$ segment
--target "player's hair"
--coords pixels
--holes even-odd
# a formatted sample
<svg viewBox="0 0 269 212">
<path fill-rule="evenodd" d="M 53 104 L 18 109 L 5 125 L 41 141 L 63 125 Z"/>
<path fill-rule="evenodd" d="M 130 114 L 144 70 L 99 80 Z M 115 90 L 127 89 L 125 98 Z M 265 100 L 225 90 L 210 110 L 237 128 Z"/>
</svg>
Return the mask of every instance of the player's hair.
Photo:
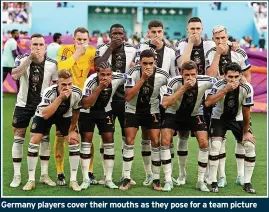
<svg viewBox="0 0 269 212">
<path fill-rule="evenodd" d="M 235 62 L 230 62 L 232 63 L 228 63 L 224 65 L 223 70 L 224 74 L 226 74 L 229 72 L 227 71 L 232 71 L 242 73 L 242 70 L 239 64 Z"/>
<path fill-rule="evenodd" d="M 82 27 L 78 27 L 74 32 L 74 36 L 77 35 L 75 34 L 79 32 L 82 33 L 88 33 L 89 36 L 89 32 L 86 28 Z"/>
<path fill-rule="evenodd" d="M 13 29 L 11 32 L 11 35 L 13 35 L 17 32 L 19 31 L 17 29 Z"/>
<path fill-rule="evenodd" d="M 111 30 L 114 28 L 122 28 L 124 32 L 125 32 L 125 31 L 124 27 L 120 24 L 116 23 L 118 24 L 114 24 L 110 27 L 110 31 L 109 31 L 111 34 Z"/>
<path fill-rule="evenodd" d="M 42 34 L 37 33 L 33 33 L 35 34 L 32 34 L 31 39 L 34 38 L 44 38 Z"/>
<path fill-rule="evenodd" d="M 60 78 L 67 79 L 69 78 L 72 77 L 72 73 L 69 71 L 64 69 L 64 70 L 59 71 L 58 76 L 59 80 Z"/>
<path fill-rule="evenodd" d="M 162 27 L 163 29 L 163 23 L 159 20 L 154 19 L 156 20 L 151 20 L 148 25 L 148 29 L 152 28 L 153 27 Z"/>
<path fill-rule="evenodd" d="M 198 22 L 202 23 L 201 19 L 198 17 L 193 17 L 189 19 L 188 23 L 194 22 Z"/>
<path fill-rule="evenodd" d="M 53 37 L 53 41 L 55 42 L 63 35 L 60 33 L 54 33 Z"/>
<path fill-rule="evenodd" d="M 147 57 L 147 58 L 152 57 L 155 59 L 156 58 L 156 54 L 151 50 L 149 49 L 145 49 L 147 50 L 143 50 L 140 55 L 140 60 L 141 62 L 142 58 Z"/>
<path fill-rule="evenodd" d="M 182 64 L 181 71 L 183 75 L 184 70 L 189 70 L 196 69 L 196 72 L 198 72 L 198 68 L 195 62 L 191 60 L 185 62 Z"/>
<path fill-rule="evenodd" d="M 105 61 L 106 62 L 101 62 L 100 64 L 95 67 L 95 69 L 98 73 L 102 67 L 103 70 L 104 69 L 111 69 L 111 66 L 109 62 Z"/>
</svg>

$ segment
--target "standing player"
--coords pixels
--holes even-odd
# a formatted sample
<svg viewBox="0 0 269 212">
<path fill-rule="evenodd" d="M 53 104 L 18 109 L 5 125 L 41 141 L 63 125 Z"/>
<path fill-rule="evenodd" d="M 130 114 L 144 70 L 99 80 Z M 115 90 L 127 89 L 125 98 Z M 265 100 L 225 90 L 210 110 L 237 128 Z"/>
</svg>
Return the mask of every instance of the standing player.
<svg viewBox="0 0 269 212">
<path fill-rule="evenodd" d="M 164 122 L 162 128 L 162 147 L 161 158 L 163 165 L 165 176 L 165 183 L 164 191 L 170 191 L 172 187 L 171 180 L 171 170 L 170 172 L 171 164 L 168 149 L 172 136 L 175 131 L 178 131 L 179 136 L 185 135 L 191 130 L 196 137 L 199 144 L 198 163 L 198 180 L 196 186 L 196 188 L 202 191 L 209 191 L 209 190 L 204 182 L 204 177 L 208 161 L 208 136 L 207 127 L 203 115 L 199 115 L 199 110 L 201 102 L 206 91 L 212 87 L 216 80 L 211 77 L 201 75 L 197 75 L 199 70 L 195 62 L 191 61 L 187 61 L 181 65 L 182 77 L 180 76 L 173 78 L 168 82 L 167 89 L 167 97 L 164 97 L 163 103 L 163 107 L 167 108 Z"/>
<path fill-rule="evenodd" d="M 244 164 L 244 182 L 244 190 L 249 193 L 253 194 L 256 193 L 251 184 L 251 179 L 255 164 L 255 145 L 256 143 L 255 138 L 249 129 L 250 119 L 250 107 L 254 105 L 253 100 L 253 87 L 248 83 L 241 84 L 240 81 L 242 71 L 240 65 L 234 62 L 226 64 L 223 68 L 224 78 L 215 84 L 205 103 L 207 106 L 216 105 L 213 109 L 211 124 L 211 134 L 212 140 L 209 158 L 210 162 L 210 180 L 212 183 L 212 192 L 218 192 L 217 173 L 219 162 L 219 157 L 223 139 L 227 130 L 231 130 L 238 143 L 242 144 L 245 151 Z"/>
<path fill-rule="evenodd" d="M 86 79 L 88 75 L 90 70 L 93 66 L 93 62 L 96 49 L 92 46 L 88 46 L 89 40 L 89 34 L 88 30 L 82 27 L 78 27 L 74 32 L 74 45 L 65 45 L 60 48 L 58 54 L 58 70 L 64 70 L 62 69 L 69 70 L 72 74 L 73 80 L 73 84 L 78 87 L 82 90 Z M 64 166 L 64 160 L 65 144 L 63 136 L 56 132 L 56 136 L 54 144 L 54 151 L 58 177 L 57 181 L 57 185 L 65 185 Z M 89 176 L 91 183 L 95 184 L 97 183 L 92 172 L 93 166 L 91 166 L 91 171 L 89 172 Z M 94 151 L 92 145 L 92 156 Z M 93 163 L 93 157 L 92 160 Z"/>
<path fill-rule="evenodd" d="M 83 95 L 82 106 L 87 110 L 82 110 L 79 119 L 79 130 L 81 134 L 82 139 L 81 148 L 81 159 L 83 175 L 83 182 L 80 189 L 86 189 L 90 186 L 90 182 L 87 178 L 88 174 L 88 169 L 90 161 L 91 148 L 95 124 L 98 128 L 103 141 L 104 152 L 103 154 L 105 178 L 104 183 L 107 187 L 114 189 L 119 187 L 112 182 L 112 176 L 114 164 L 114 127 L 113 113 L 111 103 L 113 96 L 120 85 L 124 84 L 124 74 L 120 73 L 112 72 L 109 62 L 101 62 L 96 68 L 97 73 L 90 76 L 86 81 L 84 86 Z"/>
<path fill-rule="evenodd" d="M 11 75 L 12 68 L 14 67 L 14 63 L 15 59 L 19 54 L 17 43 L 17 41 L 19 38 L 19 34 L 18 30 L 15 29 L 11 31 L 11 38 L 9 38 L 6 42 L 4 46 L 3 55 L 3 59 L 2 63 L 3 67 L 3 76 L 2 82 L 4 82 L 9 72 Z"/>
<path fill-rule="evenodd" d="M 102 62 L 108 61 L 112 66 L 112 71 L 114 72 L 125 73 L 129 70 L 132 65 L 133 67 L 133 62 L 136 53 L 136 49 L 130 44 L 125 42 L 126 33 L 124 27 L 119 24 L 115 24 L 110 27 L 110 36 L 111 42 L 106 44 L 101 45 L 97 47 L 95 61 L 95 66 L 98 66 Z M 112 108 L 112 112 L 114 121 L 114 123 L 116 118 L 118 118 L 121 127 L 122 137 L 122 149 L 125 142 L 124 123 L 125 101 L 125 96 L 124 85 L 121 85 L 116 91 L 111 104 Z M 105 184 L 105 172 L 104 174 L 104 178 L 98 182 L 100 184 Z M 103 149 L 103 145 L 100 149 L 101 154 L 101 158 L 103 159 L 104 147 Z M 132 183 L 135 184 L 135 182 Z"/>
<path fill-rule="evenodd" d="M 23 188 L 23 190 L 31 190 L 35 188 L 35 173 L 38 157 L 38 152 L 40 141 L 45 134 L 49 134 L 50 128 L 54 123 L 60 132 L 67 140 L 69 145 L 70 177 L 70 187 L 72 190 L 79 191 L 81 190 L 76 180 L 77 176 L 77 171 L 79 163 L 79 140 L 77 132 L 75 131 L 79 115 L 79 110 L 81 107 L 82 92 L 79 88 L 73 85 L 72 75 L 69 71 L 61 70 L 58 75 L 59 79 L 57 85 L 51 86 L 44 91 L 41 102 L 38 106 L 31 126 L 30 142 L 28 148 L 28 155 L 27 159 L 29 178 L 27 183 Z"/>
<path fill-rule="evenodd" d="M 158 20 L 151 20 L 148 25 L 148 30 L 147 34 L 150 40 L 145 42 L 140 43 L 137 47 L 137 52 L 135 62 L 139 65 L 140 56 L 141 52 L 146 49 L 150 49 L 157 54 L 156 62 L 156 66 L 162 69 L 168 73 L 170 77 L 178 76 L 178 72 L 176 66 L 176 54 L 174 49 L 164 42 L 164 36 L 163 23 Z M 148 131 L 142 128 L 142 147 L 141 151 L 142 155 L 146 174 L 146 178 L 142 185 L 146 186 L 151 185 L 152 181 L 151 160 L 151 142 L 148 136 Z M 160 91 L 160 96 L 161 100 L 166 90 L 166 86 L 163 86 Z M 171 143 L 171 148 L 170 148 L 172 159 L 174 156 L 174 152 L 173 143 Z M 160 110 L 162 119 L 165 112 L 160 104 Z"/>
<path fill-rule="evenodd" d="M 130 69 L 128 73 L 130 75 L 126 80 L 126 86 L 125 98 L 127 102 L 125 112 L 125 125 L 126 143 L 123 150 L 123 163 L 124 179 L 120 187 L 121 190 L 126 190 L 130 188 L 131 184 L 131 178 L 130 178 L 132 163 L 134 155 L 134 142 L 139 126 L 144 127 L 149 133 L 150 139 L 152 142 L 151 154 L 153 175 L 153 185 L 155 190 L 161 190 L 160 180 L 160 166 L 161 166 L 159 142 L 161 121 L 159 106 L 159 98 L 160 88 L 167 83 L 169 76 L 167 72 L 155 66 L 155 54 L 150 50 L 143 50 L 140 55 L 140 65 Z"/>
<path fill-rule="evenodd" d="M 53 42 L 51 43 L 47 46 L 47 56 L 48 56 L 53 59 L 56 60 L 57 60 L 58 52 L 61 46 L 60 46 L 62 42 L 62 36 L 61 38 L 62 34 L 60 33 L 54 33 L 53 38 Z"/>
<path fill-rule="evenodd" d="M 233 51 L 230 44 L 228 40 L 228 36 L 226 28 L 218 25 L 214 27 L 213 32 L 213 39 L 216 45 L 216 46 L 209 50 L 206 55 L 206 71 L 209 76 L 217 77 L 221 79 L 224 75 L 223 68 L 227 63 L 235 62 L 239 64 L 243 73 L 244 77 L 243 81 L 247 80 L 250 84 L 251 78 L 250 67 L 251 67 L 246 53 L 243 49 L 239 48 L 237 50 Z M 236 183 L 242 185 L 243 185 L 244 165 L 244 160 L 245 150 L 241 142 L 236 144 L 235 153 L 237 164 L 237 176 Z M 226 184 L 225 166 L 226 154 L 225 150 L 226 140 L 225 138 L 222 142 L 221 152 L 219 156 L 220 163 L 219 168 L 219 187 L 224 187 L 227 183 Z"/>
<path fill-rule="evenodd" d="M 203 28 L 201 19 L 197 17 L 192 17 L 188 22 L 187 28 L 188 38 L 177 41 L 176 48 L 177 62 L 180 69 L 181 65 L 185 62 L 191 60 L 195 62 L 198 68 L 198 75 L 205 75 L 205 68 L 206 54 L 211 48 L 215 46 L 215 42 L 208 40 L 206 41 L 202 39 Z M 189 132 L 186 132 L 186 134 L 181 134 L 178 138 L 177 149 L 179 165 L 179 175 L 178 180 L 173 182 L 178 185 L 184 185 L 186 182 L 186 169 L 188 150 L 188 143 L 187 141 L 189 136 Z M 208 128 L 210 120 L 212 108 L 208 108 L 204 107 L 204 117 L 206 121 Z"/>
<path fill-rule="evenodd" d="M 45 55 L 46 50 L 45 41 L 41 34 L 34 34 L 31 36 L 30 47 L 31 53 L 18 56 L 15 61 L 15 67 L 12 71 L 12 78 L 15 80 L 20 80 L 20 88 L 17 97 L 16 106 L 14 111 L 12 124 L 14 132 L 14 142 L 12 148 L 12 153 L 14 172 L 14 178 L 10 185 L 12 187 L 18 187 L 21 182 L 21 164 L 23 153 L 23 145 L 27 128 L 31 119 L 35 113 L 36 107 L 40 103 L 42 94 L 45 89 L 50 86 L 51 82 L 52 81 L 56 82 L 58 78 L 57 73 L 57 62 L 51 59 Z M 47 135 L 42 138 L 40 147 L 41 173 L 40 181 L 51 186 L 55 186 L 55 183 L 48 177 L 48 166 L 50 154 L 49 140 L 49 136 Z"/>
</svg>

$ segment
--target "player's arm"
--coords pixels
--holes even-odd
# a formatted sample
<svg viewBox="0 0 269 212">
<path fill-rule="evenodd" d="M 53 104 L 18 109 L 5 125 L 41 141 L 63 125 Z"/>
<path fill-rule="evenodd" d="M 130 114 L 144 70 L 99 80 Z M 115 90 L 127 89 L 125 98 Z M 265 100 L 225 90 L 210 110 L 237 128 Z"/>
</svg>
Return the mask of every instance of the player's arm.
<svg viewBox="0 0 269 212">
<path fill-rule="evenodd" d="M 51 104 L 47 106 L 42 109 L 42 117 L 46 120 L 50 118 L 56 111 L 62 102 L 63 100 L 61 96 L 58 96 Z"/>
<path fill-rule="evenodd" d="M 206 74 L 213 77 L 217 77 L 218 76 L 219 64 L 220 59 L 221 55 L 221 54 L 216 51 L 214 55 L 213 56 L 213 52 L 209 53 L 209 55 L 207 55 L 206 62 Z"/>
<path fill-rule="evenodd" d="M 110 45 L 101 57 L 100 55 L 98 56 L 97 54 L 94 60 L 95 67 L 96 65 L 97 67 L 100 63 L 108 61 L 109 58 L 112 54 L 113 49 L 111 45 Z"/>
<path fill-rule="evenodd" d="M 185 62 L 190 60 L 191 54 L 193 47 L 194 44 L 190 42 L 188 42 L 184 50 L 184 53 L 180 56 L 177 58 L 177 63 L 179 68 L 181 68 L 182 64 Z M 179 42 L 179 46 L 180 48 L 180 44 Z"/>
<path fill-rule="evenodd" d="M 69 132 L 74 131 L 75 131 L 77 123 L 78 123 L 79 116 L 80 114 L 80 110 L 74 110 L 73 108 L 72 113 L 72 118 L 71 123 L 69 128 Z"/>
<path fill-rule="evenodd" d="M 250 68 L 248 69 L 243 72 L 243 76 L 246 78 L 247 82 L 249 82 L 250 84 L 251 80 L 251 69 Z"/>
<path fill-rule="evenodd" d="M 244 52 L 242 53 L 244 54 L 240 53 L 241 58 L 242 56 L 240 67 L 241 65 L 242 72 L 243 70 L 243 75 L 246 79 L 248 83 L 251 83 L 251 65 L 248 59 L 248 57 L 246 53 L 243 49 L 238 50 L 236 51 Z"/>
<path fill-rule="evenodd" d="M 173 88 L 169 87 L 169 84 L 167 87 L 167 92 L 164 96 L 162 103 L 162 105 L 165 109 L 170 106 L 174 104 L 184 93 L 187 90 L 186 87 L 183 86 L 178 89 L 174 94 L 173 92 Z"/>
<path fill-rule="evenodd" d="M 250 116 L 251 118 L 250 111 L 250 107 L 248 106 L 244 106 L 242 107 L 243 119 L 243 134 L 244 134 L 248 133 L 250 121 Z"/>
<path fill-rule="evenodd" d="M 25 72 L 26 74 L 27 69 L 30 65 L 32 62 L 33 57 L 32 54 L 27 57 L 21 62 L 21 60 L 17 58 L 15 60 L 15 65 L 16 67 L 12 69 L 12 71 L 11 75 L 14 80 L 18 80 Z"/>
</svg>

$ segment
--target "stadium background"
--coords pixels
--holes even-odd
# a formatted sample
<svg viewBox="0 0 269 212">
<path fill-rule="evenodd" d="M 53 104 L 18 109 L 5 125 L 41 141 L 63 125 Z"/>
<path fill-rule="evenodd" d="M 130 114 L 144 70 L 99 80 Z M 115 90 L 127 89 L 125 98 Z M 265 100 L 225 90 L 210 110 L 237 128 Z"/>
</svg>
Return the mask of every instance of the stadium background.
<svg viewBox="0 0 269 212">
<path fill-rule="evenodd" d="M 138 40 L 144 37 L 149 20 L 158 19 L 163 21 L 167 39 L 173 44 L 175 40 L 182 38 L 186 35 L 186 24 L 188 19 L 193 16 L 198 16 L 203 20 L 204 37 L 211 38 L 213 26 L 220 24 L 226 26 L 230 36 L 239 42 L 244 35 L 252 38 L 252 45 L 246 48 L 252 67 L 252 82 L 255 92 L 255 105 L 252 110 L 259 113 L 252 114 L 252 119 L 254 131 L 257 138 L 257 161 L 253 179 L 253 184 L 257 190 L 257 196 L 266 196 L 267 188 L 267 82 L 267 50 L 259 50 L 256 46 L 262 33 L 267 41 L 267 12 L 261 18 L 253 4 L 244 2 L 205 2 L 201 3 L 193 2 L 179 2 L 175 3 L 169 2 L 152 3 L 146 2 L 127 3 L 123 2 L 70 2 L 66 3 L 48 2 L 32 2 L 27 5 L 27 19 L 22 23 L 15 22 L 2 25 L 6 34 L 2 34 L 2 45 L 8 37 L 8 30 L 16 29 L 29 34 L 22 34 L 18 44 L 22 51 L 28 52 L 29 36 L 33 33 L 41 33 L 45 36 L 47 45 L 53 40 L 51 34 L 58 32 L 63 33 L 63 44 L 72 43 L 72 34 L 75 28 L 82 26 L 89 29 L 91 36 L 91 44 L 96 45 L 96 38 L 99 34 L 107 32 L 112 24 L 121 23 L 125 28 L 130 39 L 136 36 Z M 140 154 L 140 139 L 137 135 L 136 143 L 135 158 L 132 177 L 137 181 L 138 185 L 126 192 L 116 191 L 110 191 L 100 186 L 93 186 L 88 190 L 82 192 L 78 195 L 102 196 L 104 195 L 113 196 L 117 195 L 122 196 L 158 196 L 162 195 L 189 196 L 212 195 L 199 192 L 194 190 L 197 168 L 197 145 L 194 139 L 189 140 L 189 157 L 187 170 L 188 176 L 188 184 L 167 194 L 155 192 L 148 188 L 142 187 L 144 176 L 142 161 Z M 3 179 L 3 194 L 9 196 L 25 196 L 21 188 L 11 189 L 9 184 L 13 174 L 11 151 L 13 136 L 11 125 L 12 114 L 16 99 L 16 85 L 9 75 L 3 85 L 3 99 L 2 110 L 3 114 L 2 119 L 3 127 L 2 144 L 4 178 Z M 228 188 L 222 189 L 218 196 L 245 196 L 242 190 L 234 183 L 236 175 L 236 164 L 234 154 L 234 138 L 229 132 L 227 146 L 227 171 Z M 75 194 L 67 188 L 49 188 L 38 184 L 37 188 L 27 195 L 40 196 L 71 196 Z M 115 135 L 116 151 L 116 158 L 114 172 L 114 180 L 118 182 L 121 172 L 121 146 L 119 126 L 117 122 Z M 29 140 L 29 132 L 25 141 L 22 178 L 22 185 L 27 181 L 27 165 L 26 160 L 27 144 Z M 95 172 L 98 179 L 102 177 L 101 163 L 99 154 L 96 154 L 95 165 Z M 53 157 L 50 163 L 50 175 L 56 178 L 56 174 Z M 65 173 L 69 177 L 68 157 L 66 157 Z M 173 174 L 176 178 L 178 171 L 176 157 Z M 95 146 L 99 147 L 99 136 L 95 135 L 94 140 Z M 36 179 L 38 180 L 40 169 L 36 173 Z M 53 129 L 50 136 L 55 137 Z M 79 171 L 79 183 L 81 180 L 81 175 Z M 266 18 L 266 24 L 263 23 Z"/>
</svg>

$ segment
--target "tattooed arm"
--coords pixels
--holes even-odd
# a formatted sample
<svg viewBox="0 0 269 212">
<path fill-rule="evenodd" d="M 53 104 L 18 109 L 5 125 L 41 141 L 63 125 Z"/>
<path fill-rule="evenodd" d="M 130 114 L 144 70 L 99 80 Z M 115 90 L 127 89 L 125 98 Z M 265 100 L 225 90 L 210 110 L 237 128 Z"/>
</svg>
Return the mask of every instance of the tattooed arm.
<svg viewBox="0 0 269 212">
<path fill-rule="evenodd" d="M 29 55 L 19 66 L 12 69 L 12 71 L 11 75 L 14 80 L 18 80 L 26 71 L 28 67 L 29 67 L 32 62 L 32 60 L 33 56 L 31 55 Z"/>
</svg>

